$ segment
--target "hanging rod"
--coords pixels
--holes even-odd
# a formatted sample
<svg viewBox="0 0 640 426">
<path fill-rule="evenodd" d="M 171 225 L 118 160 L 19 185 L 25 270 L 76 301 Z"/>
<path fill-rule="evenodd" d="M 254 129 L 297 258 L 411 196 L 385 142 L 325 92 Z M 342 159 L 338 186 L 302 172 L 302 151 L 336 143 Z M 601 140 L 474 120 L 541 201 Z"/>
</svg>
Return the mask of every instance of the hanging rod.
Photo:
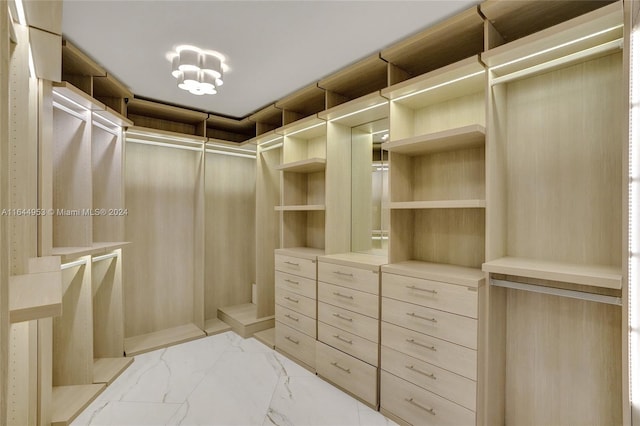
<svg viewBox="0 0 640 426">
<path fill-rule="evenodd" d="M 620 297 L 610 296 L 591 293 L 580 291 L 555 288 L 528 284 L 504 280 L 494 279 L 490 279 L 491 285 L 501 287 L 532 292 L 576 299 L 615 305 L 622 306 L 622 301 Z"/>
<path fill-rule="evenodd" d="M 92 262 L 97 262 L 103 260 L 114 258 L 118 256 L 118 254 L 117 252 L 113 252 L 108 254 L 94 257 L 92 258 Z"/>
<path fill-rule="evenodd" d="M 87 264 L 87 260 L 85 259 L 79 259 L 81 260 L 74 261 L 67 263 L 61 264 L 60 269 L 63 270 L 72 268 L 76 266 L 86 265 Z"/>
</svg>

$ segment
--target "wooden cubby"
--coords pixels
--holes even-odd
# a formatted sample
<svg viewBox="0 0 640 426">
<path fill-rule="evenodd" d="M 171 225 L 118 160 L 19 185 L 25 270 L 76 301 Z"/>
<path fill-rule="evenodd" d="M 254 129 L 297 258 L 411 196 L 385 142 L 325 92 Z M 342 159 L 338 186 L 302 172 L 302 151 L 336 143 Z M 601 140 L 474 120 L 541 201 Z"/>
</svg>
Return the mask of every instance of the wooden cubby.
<svg viewBox="0 0 640 426">
<path fill-rule="evenodd" d="M 390 152 L 390 202 L 391 216 L 390 263 L 414 260 L 479 268 L 484 259 L 485 181 L 485 128 L 484 99 L 485 71 L 477 57 L 471 57 L 443 68 L 385 89 L 382 93 L 391 100 L 390 122 L 391 140 L 382 146 Z"/>
<path fill-rule="evenodd" d="M 207 137 L 206 132 L 207 128 L 206 124 L 209 114 L 202 112 L 164 104 L 138 98 L 134 98 L 128 100 L 127 107 L 127 118 L 131 120 L 136 127 L 142 127 L 199 137 Z"/>
<path fill-rule="evenodd" d="M 282 110 L 276 107 L 274 103 L 252 114 L 247 118 L 256 124 L 256 138 L 267 134 L 283 125 L 283 117 Z"/>
<path fill-rule="evenodd" d="M 223 141 L 234 142 L 238 143 L 245 142 L 252 138 L 256 135 L 256 124 L 247 117 L 241 120 L 212 115 L 209 115 L 206 124 L 206 136 L 210 139 L 215 139 Z"/>
<path fill-rule="evenodd" d="M 275 107 L 282 110 L 282 125 L 286 127 L 290 124 L 295 123 L 304 118 L 312 116 L 325 109 L 325 91 L 317 86 L 317 82 L 299 90 L 279 100 L 275 103 Z"/>
<path fill-rule="evenodd" d="M 593 295 L 603 293 L 624 298 L 624 217 L 627 211 L 623 202 L 624 162 L 626 135 L 625 75 L 623 53 L 623 2 L 617 2 L 483 52 L 482 59 L 488 67 L 487 168 L 487 260 L 482 267 L 496 283 L 491 286 L 483 309 L 486 313 L 486 389 L 492 389 L 486 401 L 485 424 L 510 423 L 526 418 L 532 424 L 577 424 L 594 423 L 621 424 L 628 408 L 623 379 L 628 355 L 623 334 L 625 310 Z M 546 407 L 543 411 L 532 409 L 531 401 Z M 584 371 L 594 372 L 586 382 L 581 378 Z M 567 288 L 578 291 L 565 298 Z M 601 7 L 599 1 L 587 7 Z M 536 350 L 529 349 L 533 339 Z"/>
</svg>

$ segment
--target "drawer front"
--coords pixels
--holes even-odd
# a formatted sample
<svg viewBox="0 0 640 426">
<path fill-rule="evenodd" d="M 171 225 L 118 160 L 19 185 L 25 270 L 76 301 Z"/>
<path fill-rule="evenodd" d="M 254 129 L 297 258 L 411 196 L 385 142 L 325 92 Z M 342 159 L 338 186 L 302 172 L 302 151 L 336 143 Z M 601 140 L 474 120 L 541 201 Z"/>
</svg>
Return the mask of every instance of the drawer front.
<svg viewBox="0 0 640 426">
<path fill-rule="evenodd" d="M 383 298 L 382 303 L 382 320 L 400 326 L 474 349 L 477 349 L 477 320 L 467 317 L 441 311 L 387 298 Z"/>
<path fill-rule="evenodd" d="M 315 280 L 316 278 L 316 262 L 312 260 L 277 254 L 275 256 L 275 269 L 279 271 L 285 272 Z"/>
<path fill-rule="evenodd" d="M 312 318 L 316 318 L 316 301 L 314 300 L 286 290 L 276 286 L 275 291 L 275 303 L 292 310 Z"/>
<path fill-rule="evenodd" d="M 393 349 L 461 375 L 473 380 L 477 380 L 477 351 L 426 335 L 384 322 L 382 322 L 382 345 Z"/>
<path fill-rule="evenodd" d="M 286 353 L 303 362 L 312 368 L 315 368 L 315 339 L 301 332 L 276 321 L 276 348 Z"/>
<path fill-rule="evenodd" d="M 477 289 L 475 288 L 427 280 L 387 273 L 383 273 L 382 282 L 382 296 L 445 311 L 474 318 L 477 318 Z"/>
<path fill-rule="evenodd" d="M 316 370 L 319 375 L 348 391 L 370 404 L 375 406 L 378 402 L 377 387 L 377 369 L 374 367 L 320 342 L 316 342 Z"/>
<path fill-rule="evenodd" d="M 333 347 L 349 354 L 374 366 L 378 366 L 378 344 L 358 336 L 330 326 L 319 321 L 318 326 L 318 340 L 319 340 Z"/>
<path fill-rule="evenodd" d="M 335 285 L 319 282 L 318 285 L 318 300 L 339 307 L 374 318 L 379 318 L 379 296 Z"/>
<path fill-rule="evenodd" d="M 379 320 L 360 314 L 335 306 L 320 302 L 318 304 L 318 320 L 337 328 L 359 336 L 376 343 L 379 341 Z"/>
<path fill-rule="evenodd" d="M 411 424 L 418 425 L 436 425 L 469 426 L 475 425 L 476 417 L 474 412 L 438 396 L 382 370 L 381 375 L 381 409 L 391 412 Z"/>
<path fill-rule="evenodd" d="M 373 294 L 379 294 L 379 272 L 340 265 L 319 261 L 318 266 L 318 280 L 324 282 L 338 285 Z"/>
<path fill-rule="evenodd" d="M 275 285 L 282 288 L 301 295 L 312 299 L 316 299 L 316 281 L 311 279 L 305 278 L 290 274 L 277 271 L 275 273 Z"/>
<path fill-rule="evenodd" d="M 476 382 L 464 377 L 419 360 L 389 348 L 383 346 L 381 349 L 381 368 L 384 370 L 427 390 L 474 411 L 476 410 Z"/>
<path fill-rule="evenodd" d="M 315 319 L 286 308 L 277 304 L 275 306 L 275 316 L 277 321 L 304 333 L 311 337 L 316 338 L 316 321 Z"/>
</svg>

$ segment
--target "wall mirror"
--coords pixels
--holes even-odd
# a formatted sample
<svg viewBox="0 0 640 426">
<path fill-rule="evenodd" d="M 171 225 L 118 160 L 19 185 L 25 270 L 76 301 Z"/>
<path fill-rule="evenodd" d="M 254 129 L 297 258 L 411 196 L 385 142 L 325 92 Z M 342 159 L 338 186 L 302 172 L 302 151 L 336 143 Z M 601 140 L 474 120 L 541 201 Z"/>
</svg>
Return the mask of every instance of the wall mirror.
<svg viewBox="0 0 640 426">
<path fill-rule="evenodd" d="M 352 209 L 352 230 L 351 241 L 352 251 L 380 255 L 387 255 L 389 227 L 388 188 L 388 153 L 381 149 L 381 145 L 389 139 L 389 122 L 388 117 L 375 121 L 352 127 Z"/>
</svg>

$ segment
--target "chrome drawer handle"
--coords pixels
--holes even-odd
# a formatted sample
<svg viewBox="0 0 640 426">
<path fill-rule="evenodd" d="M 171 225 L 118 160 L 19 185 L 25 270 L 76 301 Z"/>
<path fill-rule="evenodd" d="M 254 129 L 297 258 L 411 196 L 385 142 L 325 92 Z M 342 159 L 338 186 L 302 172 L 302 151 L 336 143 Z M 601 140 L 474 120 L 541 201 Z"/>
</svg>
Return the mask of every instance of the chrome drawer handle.
<svg viewBox="0 0 640 426">
<path fill-rule="evenodd" d="M 297 263 L 289 261 L 285 261 L 284 263 L 292 266 L 299 266 L 299 263 Z"/>
<path fill-rule="evenodd" d="M 295 285 L 299 285 L 299 282 L 288 279 L 285 279 L 284 281 Z"/>
<path fill-rule="evenodd" d="M 416 402 L 415 402 L 413 398 L 405 398 L 405 401 L 429 413 L 430 414 L 435 416 L 436 414 L 435 410 L 433 408 L 429 408 L 425 407 L 420 404 Z"/>
<path fill-rule="evenodd" d="M 407 315 L 416 318 L 436 323 L 438 322 L 436 318 L 430 318 L 419 315 L 412 312 L 410 313 L 405 314 Z"/>
<path fill-rule="evenodd" d="M 297 345 L 298 343 L 299 345 L 299 341 L 289 336 L 285 336 L 286 339 Z"/>
<path fill-rule="evenodd" d="M 428 373 L 415 368 L 413 365 L 408 365 L 404 367 L 410 370 L 423 375 L 431 379 L 432 379 L 436 380 L 436 376 L 432 373 Z"/>
<path fill-rule="evenodd" d="M 413 339 L 406 339 L 407 342 L 415 345 L 418 346 L 428 349 L 432 351 L 437 351 L 436 347 L 434 346 L 428 346 L 424 344 L 417 342 Z"/>
<path fill-rule="evenodd" d="M 353 277 L 353 273 L 347 273 L 339 271 L 333 271 L 333 273 L 338 275 L 347 276 Z"/>
<path fill-rule="evenodd" d="M 349 374 L 351 373 L 349 368 L 346 368 L 341 366 L 336 362 L 331 362 L 331 366 L 332 365 L 337 368 L 343 371 L 348 373 Z"/>
<path fill-rule="evenodd" d="M 343 336 L 337 335 L 333 335 L 333 337 L 339 340 L 349 344 L 353 344 L 353 341 L 342 337 Z"/>
<path fill-rule="evenodd" d="M 333 316 L 337 317 L 337 318 L 351 322 L 353 322 L 353 319 L 342 315 L 338 313 L 334 313 Z"/>
<path fill-rule="evenodd" d="M 405 287 L 411 290 L 415 290 L 430 293 L 435 295 L 439 293 L 435 290 L 427 289 L 420 288 L 412 285 L 411 286 L 407 286 Z"/>
<path fill-rule="evenodd" d="M 299 300 L 294 299 L 288 296 L 285 296 L 284 299 L 288 300 L 295 303 L 299 303 Z"/>
<path fill-rule="evenodd" d="M 284 316 L 288 318 L 297 322 L 299 322 L 299 318 L 296 318 L 292 316 L 289 314 L 285 314 Z"/>
<path fill-rule="evenodd" d="M 338 292 L 333 292 L 333 295 L 349 299 L 353 300 L 353 296 L 347 295 L 342 294 Z"/>
</svg>

